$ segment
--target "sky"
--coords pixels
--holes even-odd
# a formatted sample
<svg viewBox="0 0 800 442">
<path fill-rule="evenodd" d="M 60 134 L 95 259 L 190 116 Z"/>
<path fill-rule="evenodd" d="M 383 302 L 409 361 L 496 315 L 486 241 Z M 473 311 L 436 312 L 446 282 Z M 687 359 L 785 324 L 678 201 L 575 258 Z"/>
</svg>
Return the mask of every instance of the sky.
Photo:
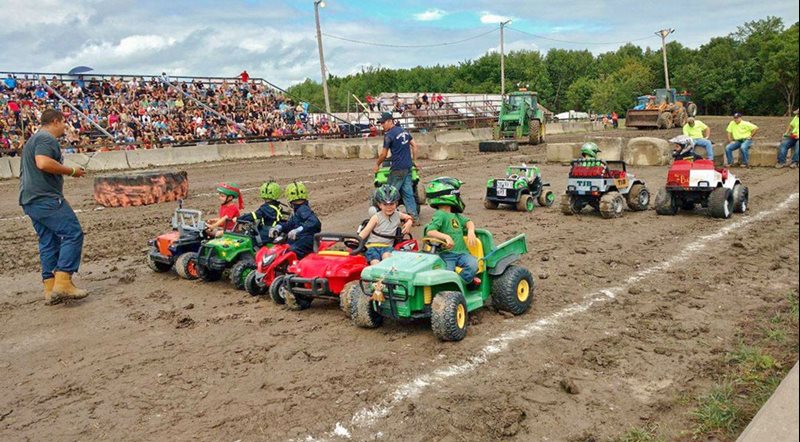
<svg viewBox="0 0 800 442">
<path fill-rule="evenodd" d="M 320 81 L 313 0 L 281 1 L 253 0 L 0 0 L 2 23 L 0 27 L 0 71 L 66 72 L 78 64 L 93 67 L 97 73 L 158 75 L 235 76 L 243 70 L 285 88 L 309 78 Z M 745 22 L 770 16 L 781 17 L 787 26 L 798 21 L 799 2 L 791 0 L 675 0 L 668 2 L 652 0 L 605 1 L 599 0 L 577 0 L 557 2 L 494 0 L 390 1 L 326 0 L 320 14 L 326 66 L 330 74 L 340 76 L 359 72 L 366 67 L 402 68 L 456 63 L 499 50 L 499 21 L 513 20 L 505 32 L 505 50 L 588 49 L 596 54 L 612 51 L 628 40 L 643 47 L 660 47 L 660 40 L 653 32 L 667 27 L 676 29 L 670 38 L 690 47 L 699 47 L 712 37 L 727 35 Z M 451 45 L 407 48 L 366 45 L 337 39 L 333 37 L 394 46 L 430 45 L 469 40 Z"/>
</svg>

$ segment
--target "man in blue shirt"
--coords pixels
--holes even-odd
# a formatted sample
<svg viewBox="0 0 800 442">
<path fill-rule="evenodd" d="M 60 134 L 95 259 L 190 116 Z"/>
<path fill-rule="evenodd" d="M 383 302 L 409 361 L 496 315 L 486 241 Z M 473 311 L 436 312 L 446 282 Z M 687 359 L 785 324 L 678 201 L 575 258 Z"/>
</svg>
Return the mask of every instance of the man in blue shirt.
<svg viewBox="0 0 800 442">
<path fill-rule="evenodd" d="M 378 157 L 375 174 L 379 169 L 391 150 L 391 171 L 387 183 L 399 190 L 408 214 L 414 218 L 416 225 L 419 216 L 413 189 L 413 184 L 411 174 L 411 169 L 415 164 L 417 153 L 417 146 L 408 132 L 398 125 L 395 125 L 391 112 L 383 112 L 377 122 L 382 126 L 384 134 L 383 148 Z"/>
</svg>

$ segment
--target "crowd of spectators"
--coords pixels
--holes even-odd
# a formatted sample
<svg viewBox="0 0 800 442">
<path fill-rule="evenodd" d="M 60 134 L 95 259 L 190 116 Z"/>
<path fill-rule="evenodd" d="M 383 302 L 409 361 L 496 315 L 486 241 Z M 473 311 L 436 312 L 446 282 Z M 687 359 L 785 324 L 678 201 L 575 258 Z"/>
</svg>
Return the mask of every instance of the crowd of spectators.
<svg viewBox="0 0 800 442">
<path fill-rule="evenodd" d="M 264 84 L 253 81 L 243 75 L 234 79 L 211 82 L 195 79 L 188 81 L 173 81 L 164 74 L 159 77 L 128 77 L 76 78 L 66 81 L 56 77 L 35 79 L 19 78 L 9 75 L 0 84 L 0 154 L 14 155 L 19 153 L 25 140 L 33 134 L 42 111 L 50 106 L 64 112 L 68 128 L 65 138 L 69 151 L 78 152 L 93 149 L 102 144 L 115 146 L 86 120 L 91 120 L 113 136 L 118 148 L 150 148 L 177 143 L 194 144 L 210 141 L 241 142 L 248 137 L 263 139 L 277 139 L 340 133 L 340 127 L 323 115 L 318 118 L 309 114 L 308 104 L 294 101 Z M 77 109 L 85 118 L 79 117 L 76 111 L 63 103 L 49 88 L 55 90 Z"/>
<path fill-rule="evenodd" d="M 430 95 L 426 92 L 421 95 L 417 92 L 413 100 L 404 98 L 395 93 L 391 98 L 381 97 L 374 97 L 369 94 L 365 96 L 366 105 L 370 112 L 385 112 L 385 111 L 402 114 L 408 110 L 416 109 L 417 110 L 425 109 L 426 110 L 442 108 L 445 104 L 445 99 L 441 94 L 433 93 Z"/>
</svg>

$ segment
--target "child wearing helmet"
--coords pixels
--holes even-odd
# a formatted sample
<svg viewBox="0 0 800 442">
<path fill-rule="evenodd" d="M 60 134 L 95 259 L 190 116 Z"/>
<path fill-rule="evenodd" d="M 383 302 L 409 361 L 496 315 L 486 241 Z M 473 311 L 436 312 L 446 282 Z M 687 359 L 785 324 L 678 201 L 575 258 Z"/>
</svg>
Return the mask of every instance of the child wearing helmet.
<svg viewBox="0 0 800 442">
<path fill-rule="evenodd" d="M 293 208 L 293 213 L 287 221 L 280 221 L 269 231 L 269 236 L 274 237 L 280 232 L 287 232 L 287 236 L 290 248 L 297 255 L 298 259 L 301 259 L 313 251 L 314 243 L 314 235 L 321 232 L 321 222 L 308 204 L 308 197 L 309 193 L 304 183 L 300 182 L 292 182 L 285 187 L 284 195 Z"/>
<path fill-rule="evenodd" d="M 366 240 L 366 258 L 370 265 L 376 264 L 390 255 L 393 250 L 393 243 L 396 238 L 398 229 L 402 227 L 402 235 L 408 234 L 414 222 L 413 217 L 396 209 L 401 196 L 397 189 L 391 185 L 385 184 L 376 190 L 373 198 L 380 211 L 371 216 L 365 227 L 359 232 L 359 236 Z"/>
<path fill-rule="evenodd" d="M 257 225 L 262 237 L 266 238 L 270 229 L 276 226 L 283 218 L 279 200 L 282 194 L 282 189 L 275 181 L 269 181 L 263 183 L 260 188 L 259 195 L 265 201 L 259 208 L 252 212 L 241 215 L 237 220 L 252 222 Z"/>
<path fill-rule="evenodd" d="M 679 135 L 669 140 L 669 142 L 674 144 L 673 153 L 673 158 L 676 160 L 688 160 L 692 161 L 700 159 L 703 159 L 703 157 L 695 153 L 694 149 L 695 143 L 693 139 L 685 135 Z"/>
<path fill-rule="evenodd" d="M 460 196 L 460 188 L 463 183 L 458 179 L 447 177 L 441 177 L 430 182 L 426 188 L 426 196 L 430 206 L 436 209 L 429 224 L 425 228 L 425 235 L 445 242 L 445 248 L 440 254 L 448 269 L 454 271 L 456 267 L 461 267 L 460 277 L 468 284 L 474 286 L 479 284 L 480 280 L 475 277 L 478 269 L 478 262 L 469 252 L 467 245 L 476 246 L 478 240 L 476 236 L 474 223 L 462 214 L 465 205 Z M 467 237 L 466 243 L 464 239 L 465 233 Z"/>
<path fill-rule="evenodd" d="M 602 162 L 597 159 L 597 155 L 600 151 L 596 143 L 592 142 L 588 142 L 583 144 L 580 151 L 581 153 L 582 166 L 591 167 L 602 166 Z"/>
<path fill-rule="evenodd" d="M 219 211 L 219 217 L 207 220 L 207 233 L 211 236 L 217 237 L 222 235 L 225 230 L 231 230 L 235 225 L 235 220 L 239 217 L 241 208 L 243 210 L 243 202 L 240 189 L 238 185 L 233 183 L 220 183 L 216 189 L 221 203 Z"/>
</svg>

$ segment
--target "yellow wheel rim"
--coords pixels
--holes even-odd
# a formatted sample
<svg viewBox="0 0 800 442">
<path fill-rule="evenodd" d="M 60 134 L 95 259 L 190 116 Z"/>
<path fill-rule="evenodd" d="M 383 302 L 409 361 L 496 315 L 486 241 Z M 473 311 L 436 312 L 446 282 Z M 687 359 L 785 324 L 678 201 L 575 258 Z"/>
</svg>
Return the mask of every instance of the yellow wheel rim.
<svg viewBox="0 0 800 442">
<path fill-rule="evenodd" d="M 530 286 L 527 280 L 523 279 L 518 283 L 517 292 L 517 297 L 520 302 L 525 302 L 528 298 L 530 294 Z"/>
<path fill-rule="evenodd" d="M 463 329 L 465 326 L 466 316 L 466 312 L 464 306 L 461 304 L 459 304 L 456 311 L 456 317 L 457 325 L 459 329 Z"/>
</svg>

